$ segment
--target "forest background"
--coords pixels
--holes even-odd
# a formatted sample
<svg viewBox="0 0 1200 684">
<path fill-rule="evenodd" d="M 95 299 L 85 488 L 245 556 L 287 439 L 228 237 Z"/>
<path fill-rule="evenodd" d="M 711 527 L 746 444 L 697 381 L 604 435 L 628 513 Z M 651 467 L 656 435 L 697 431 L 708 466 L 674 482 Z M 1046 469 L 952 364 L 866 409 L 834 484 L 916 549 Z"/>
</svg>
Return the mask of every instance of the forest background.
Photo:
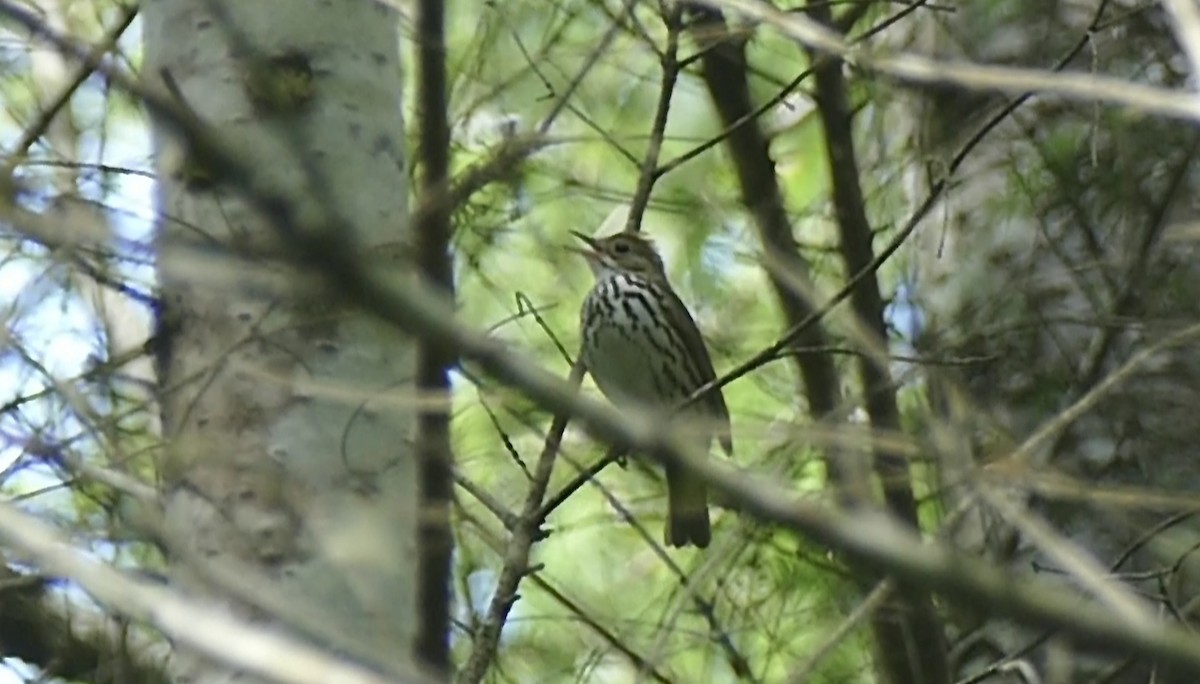
<svg viewBox="0 0 1200 684">
<path fill-rule="evenodd" d="M 1196 235 L 1200 6 L 1192 0 L 997 0 L 770 4 L 759 0 L 574 0 L 493 2 L 260 0 L 0 1 L 0 307 L 5 325 L 0 363 L 0 681 L 238 682 L 1200 682 L 1196 556 L 1200 535 Z M 603 234 L 635 229 L 652 238 L 707 341 L 733 420 L 733 460 L 686 452 L 657 417 L 614 411 L 575 370 L 579 305 L 593 281 L 569 233 Z M 705 550 L 663 548 L 663 459 L 693 466 L 714 488 L 714 542 Z"/>
</svg>

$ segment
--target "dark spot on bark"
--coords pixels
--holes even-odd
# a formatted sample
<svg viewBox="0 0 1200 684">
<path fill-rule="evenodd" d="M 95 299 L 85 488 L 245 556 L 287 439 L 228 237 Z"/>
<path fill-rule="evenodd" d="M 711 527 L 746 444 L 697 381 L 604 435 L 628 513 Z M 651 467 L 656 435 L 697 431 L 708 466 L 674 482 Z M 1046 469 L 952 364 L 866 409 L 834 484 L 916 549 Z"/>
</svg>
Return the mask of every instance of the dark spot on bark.
<svg viewBox="0 0 1200 684">
<path fill-rule="evenodd" d="M 314 70 L 308 55 L 302 52 L 294 50 L 268 57 L 252 59 L 246 68 L 243 85 L 248 97 L 257 110 L 266 114 L 277 116 L 295 114 L 305 110 L 314 98 L 315 90 Z"/>
</svg>

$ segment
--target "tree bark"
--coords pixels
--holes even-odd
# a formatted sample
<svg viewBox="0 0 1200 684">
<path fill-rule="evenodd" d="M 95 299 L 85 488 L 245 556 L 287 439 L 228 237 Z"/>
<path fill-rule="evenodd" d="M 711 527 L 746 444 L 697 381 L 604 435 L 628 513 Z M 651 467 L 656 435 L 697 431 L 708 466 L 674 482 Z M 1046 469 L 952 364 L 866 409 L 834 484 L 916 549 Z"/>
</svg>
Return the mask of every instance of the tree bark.
<svg viewBox="0 0 1200 684">
<path fill-rule="evenodd" d="M 161 466 L 165 511 L 162 539 L 176 586 L 230 605 L 254 621 L 266 621 L 385 672 L 409 661 L 415 632 L 417 473 L 410 440 L 413 406 L 411 341 L 365 314 L 317 274 L 293 267 L 279 229 L 216 170 L 203 168 L 163 121 L 157 121 L 155 152 L 160 179 L 158 251 L 161 294 L 159 373 L 167 448 Z M 357 245 L 365 267 L 405 275 L 399 243 L 406 238 L 406 184 L 397 14 L 388 4 L 366 0 L 332 3 L 306 1 L 160 0 L 143 5 L 146 86 L 165 93 L 255 163 L 256 179 L 285 197 L 297 214 L 333 216 L 340 233 L 322 237 Z M 174 660 L 178 682 L 249 681 L 209 661 L 184 653 Z"/>
</svg>

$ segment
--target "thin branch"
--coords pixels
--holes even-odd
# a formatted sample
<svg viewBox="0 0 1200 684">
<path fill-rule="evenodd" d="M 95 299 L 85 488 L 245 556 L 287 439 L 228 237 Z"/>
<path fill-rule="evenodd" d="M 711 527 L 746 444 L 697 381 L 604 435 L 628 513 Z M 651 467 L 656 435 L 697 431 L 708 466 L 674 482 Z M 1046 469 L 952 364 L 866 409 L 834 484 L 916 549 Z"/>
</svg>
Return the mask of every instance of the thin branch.
<svg viewBox="0 0 1200 684">
<path fill-rule="evenodd" d="M 562 605 L 598 635 L 609 645 L 628 658 L 638 671 L 647 675 L 661 684 L 674 684 L 674 682 L 659 671 L 653 663 L 633 650 L 617 635 L 601 624 L 590 615 L 579 605 L 554 586 L 539 573 L 533 573 L 530 578 L 536 586 Z"/>
<path fill-rule="evenodd" d="M 1157 621 L 1145 603 L 1128 585 L 1114 580 L 1112 575 L 1101 567 L 1098 560 L 1073 542 L 1064 538 L 1047 524 L 1022 510 L 997 493 L 986 488 L 978 488 L 977 495 L 999 513 L 1020 533 L 1022 538 L 1039 550 L 1064 573 L 1077 580 L 1080 587 L 1088 591 L 1110 610 L 1114 618 L 1134 625 L 1147 626 Z"/>
<path fill-rule="evenodd" d="M 647 674 L 661 684 L 672 684 L 671 680 L 657 670 L 654 664 L 635 650 L 602 624 L 581 605 L 565 595 L 543 576 L 539 566 L 527 569 L 526 578 L 564 608 L 576 619 L 591 630 L 605 642 L 628 659 L 639 671 Z M 490 547 L 499 552 L 504 550 L 490 535 L 482 540 Z M 474 635 L 478 630 L 477 623 L 468 631 Z"/>
<path fill-rule="evenodd" d="M 1034 462 L 1035 456 L 1044 445 L 1089 411 L 1117 388 L 1128 381 L 1144 367 L 1159 359 L 1161 354 L 1167 350 L 1182 346 L 1200 337 L 1200 325 L 1193 325 L 1171 334 L 1158 343 L 1144 348 L 1073 403 L 1053 417 L 1022 442 L 1019 448 L 1006 458 L 1007 464 L 1015 467 Z"/>
<path fill-rule="evenodd" d="M 0 186 L 11 181 L 12 173 L 25 159 L 30 147 L 47 132 L 51 124 L 81 85 L 94 73 L 94 67 L 87 60 L 76 66 L 75 72 L 68 78 L 60 91 L 53 96 L 35 121 L 22 132 L 20 137 L 7 154 L 8 158 L 0 172 Z M 114 49 L 117 43 L 136 17 L 140 8 L 136 3 L 117 7 L 121 8 L 113 27 L 94 45 L 90 52 L 93 61 L 98 62 L 110 51 Z"/>
<path fill-rule="evenodd" d="M 738 649 L 727 629 L 719 621 L 712 602 L 700 595 L 697 585 L 662 546 L 654 535 L 650 534 L 627 507 L 597 478 L 588 478 L 588 482 L 599 491 L 608 504 L 615 510 L 623 522 L 630 526 L 662 562 L 683 588 L 687 598 L 707 623 L 715 641 L 720 646 L 733 673 L 742 681 L 757 682 L 748 659 Z M 656 656 L 661 653 L 669 631 L 661 630 L 652 652 Z M 563 459 L 583 473 L 584 468 L 575 460 L 563 455 Z"/>
<path fill-rule="evenodd" d="M 466 663 L 459 672 L 456 681 L 460 684 L 475 684 L 481 681 L 495 658 L 501 632 L 513 605 L 518 598 L 517 589 L 521 581 L 529 572 L 529 557 L 532 544 L 542 537 L 540 510 L 570 413 L 560 412 L 555 415 L 534 471 L 534 475 L 521 512 L 513 528 L 504 556 L 502 569 L 486 614 L 473 636 L 473 649 Z M 571 368 L 569 385 L 576 389 L 582 381 L 585 371 L 583 364 L 577 361 Z"/>
<path fill-rule="evenodd" d="M 888 580 L 882 580 L 863 598 L 855 608 L 821 644 L 810 651 L 802 663 L 792 670 L 787 680 L 788 684 L 803 684 L 812 680 L 814 674 L 820 666 L 849 635 L 884 605 L 895 591 L 893 583 Z"/>
<path fill-rule="evenodd" d="M 876 50 L 852 48 L 839 34 L 803 16 L 783 12 L 761 0 L 695 0 L 711 7 L 731 10 L 775 28 L 792 39 L 809 47 L 839 56 L 852 66 L 874 71 L 905 81 L 927 84 L 951 84 L 974 90 L 987 90 L 1017 94 L 1036 92 L 1087 102 L 1101 102 L 1126 107 L 1139 112 L 1186 120 L 1200 120 L 1200 95 L 1147 86 L 1116 78 L 1076 73 L 1050 73 L 1044 70 L 990 66 L 928 58 L 907 53 L 881 53 Z"/>
<path fill-rule="evenodd" d="M 659 95 L 644 158 L 641 163 L 637 184 L 629 205 L 629 210 L 624 231 L 635 232 L 639 230 L 656 181 L 660 176 L 655 171 L 660 156 L 671 104 L 681 67 L 678 59 L 679 37 L 682 30 L 682 7 L 676 3 L 663 17 L 667 32 L 667 43 L 660 60 L 662 74 Z"/>
<path fill-rule="evenodd" d="M 537 127 L 539 135 L 547 134 L 554 121 L 568 105 L 582 83 L 591 70 L 608 51 L 609 47 L 620 31 L 620 22 L 612 22 L 597 45 L 588 56 L 572 80 L 560 95 L 551 110 L 543 119 Z M 637 0 L 625 0 L 623 7 L 623 15 L 630 15 L 638 3 Z"/>
</svg>

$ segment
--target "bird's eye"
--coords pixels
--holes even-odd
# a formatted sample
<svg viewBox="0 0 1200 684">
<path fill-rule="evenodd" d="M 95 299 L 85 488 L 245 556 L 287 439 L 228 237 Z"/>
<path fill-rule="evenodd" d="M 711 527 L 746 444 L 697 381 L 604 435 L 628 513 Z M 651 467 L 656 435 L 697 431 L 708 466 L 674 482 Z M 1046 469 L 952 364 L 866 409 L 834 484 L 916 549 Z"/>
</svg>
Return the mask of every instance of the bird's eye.
<svg viewBox="0 0 1200 684">
<path fill-rule="evenodd" d="M 630 246 L 627 242 L 618 242 L 614 245 L 613 249 L 616 254 L 627 254 L 630 250 Z"/>
</svg>

